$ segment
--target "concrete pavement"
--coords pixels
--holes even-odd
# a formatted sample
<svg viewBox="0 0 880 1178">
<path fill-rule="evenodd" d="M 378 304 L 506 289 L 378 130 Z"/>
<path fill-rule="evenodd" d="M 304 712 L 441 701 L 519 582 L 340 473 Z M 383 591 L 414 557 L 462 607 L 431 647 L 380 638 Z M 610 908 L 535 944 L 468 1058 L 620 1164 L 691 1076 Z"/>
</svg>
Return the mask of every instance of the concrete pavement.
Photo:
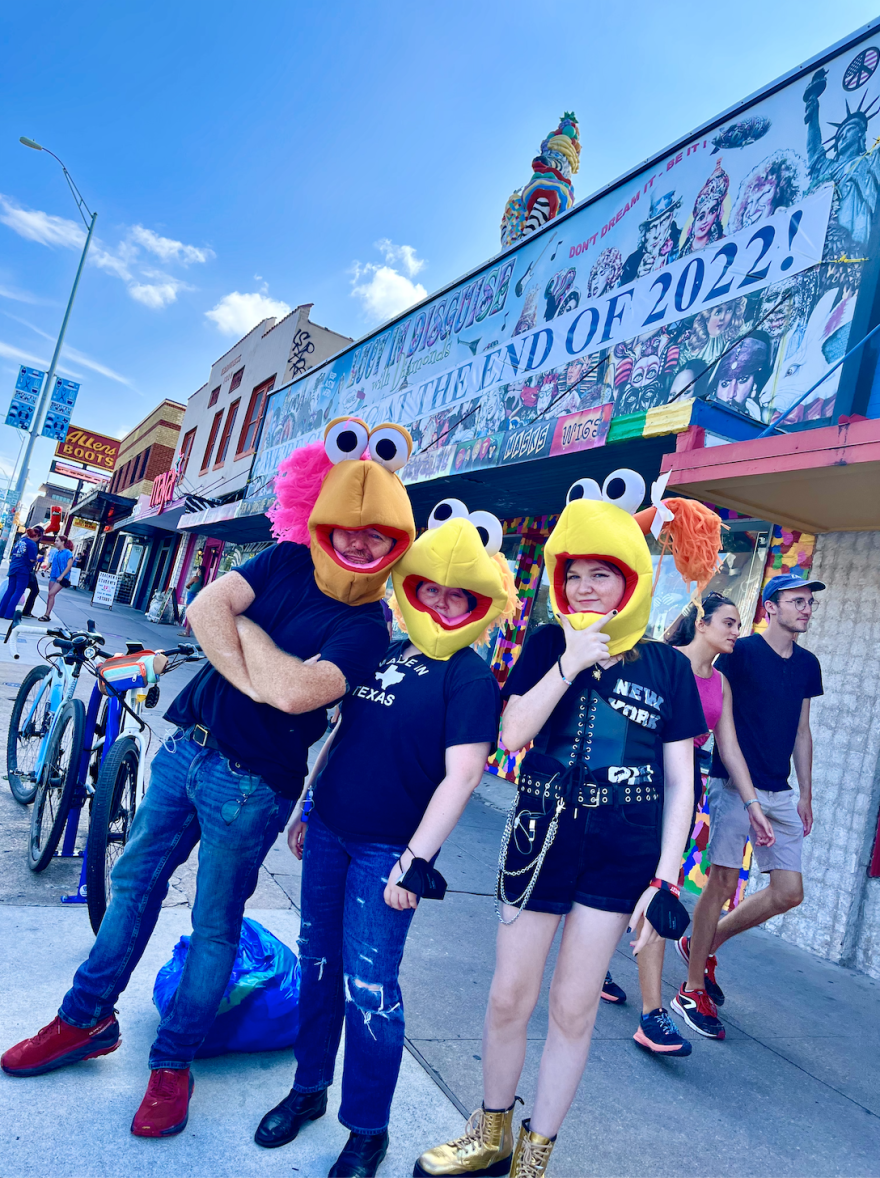
<svg viewBox="0 0 880 1178">
<path fill-rule="evenodd" d="M 729 1034 L 721 1044 L 693 1035 L 694 1053 L 686 1060 L 657 1059 L 643 1054 L 631 1041 L 638 1015 L 637 972 L 624 938 L 611 964 L 615 977 L 630 994 L 626 1007 L 600 1007 L 591 1060 L 553 1156 L 550 1172 L 560 1178 L 608 1175 L 756 1178 L 766 1175 L 871 1177 L 880 1173 L 880 982 L 824 962 L 760 930 L 733 939 L 722 951 L 718 975 L 728 1000 L 720 1012 Z M 346 1136 L 331 1116 L 311 1127 L 293 1147 L 266 1154 L 248 1142 L 256 1122 L 290 1085 L 291 1053 L 228 1057 L 197 1063 L 192 1123 L 176 1142 L 139 1142 L 129 1136 L 127 1127 L 146 1080 L 146 1055 L 157 1017 L 149 999 L 153 977 L 187 923 L 194 882 L 194 863 L 178 874 L 156 936 L 120 1005 L 126 1041 L 115 1055 L 35 1082 L 0 1079 L 0 1172 L 4 1175 L 207 1175 L 285 1173 L 324 1174 Z M 493 966 L 496 923 L 491 897 L 504 812 L 513 792 L 507 784 L 487 777 L 438 860 L 450 889 L 443 904 L 424 902 L 413 924 L 402 972 L 409 1048 L 393 1112 L 393 1146 L 382 1175 L 408 1175 L 417 1152 L 461 1129 L 462 1117 L 480 1102 L 481 1026 Z M 0 1011 L 6 1044 L 48 1021 L 91 939 L 85 912 L 57 907 L 61 876 L 71 866 L 57 860 L 38 878 L 25 871 L 13 888 L 11 865 L 24 854 L 25 813 L 5 790 L 1 792 L 0 927 L 6 952 L 0 962 Z M 249 912 L 291 945 L 296 936 L 300 867 L 281 839 L 268 855 Z M 546 983 L 532 1025 L 521 1090 L 529 1113 L 547 1021 Z M 664 1000 L 668 1006 L 684 969 L 671 947 L 666 960 Z M 88 614 L 87 604 L 59 599 L 59 615 L 75 625 Z M 150 624 L 113 610 L 121 636 L 136 636 L 133 626 Z M 169 646 L 173 627 L 151 627 L 150 643 Z M 0 728 L 9 710 L 12 687 L 0 691 Z M 0 663 L 0 681 L 12 684 L 19 669 Z"/>
</svg>

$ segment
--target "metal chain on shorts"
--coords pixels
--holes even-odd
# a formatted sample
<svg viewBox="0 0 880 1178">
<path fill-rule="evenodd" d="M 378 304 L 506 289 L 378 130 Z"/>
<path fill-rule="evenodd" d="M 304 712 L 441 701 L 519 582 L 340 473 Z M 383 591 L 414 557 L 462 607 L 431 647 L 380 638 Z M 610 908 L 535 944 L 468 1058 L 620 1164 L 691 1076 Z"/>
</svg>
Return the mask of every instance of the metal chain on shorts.
<svg viewBox="0 0 880 1178">
<path fill-rule="evenodd" d="M 534 862 L 514 871 L 506 871 L 505 866 L 506 857 L 513 828 L 518 799 L 518 794 L 508 813 L 500 848 L 495 900 L 496 915 L 502 925 L 509 925 L 515 922 L 528 902 L 536 885 L 543 862 L 555 838 L 559 823 L 559 816 L 565 805 L 564 799 L 558 798 L 556 809 L 549 825 L 541 851 Z M 514 877 L 522 875 L 529 871 L 533 872 L 524 891 L 516 902 L 507 897 L 504 885 L 504 876 Z M 517 909 L 516 915 L 508 921 L 504 919 L 501 909 L 501 903 Z"/>
</svg>

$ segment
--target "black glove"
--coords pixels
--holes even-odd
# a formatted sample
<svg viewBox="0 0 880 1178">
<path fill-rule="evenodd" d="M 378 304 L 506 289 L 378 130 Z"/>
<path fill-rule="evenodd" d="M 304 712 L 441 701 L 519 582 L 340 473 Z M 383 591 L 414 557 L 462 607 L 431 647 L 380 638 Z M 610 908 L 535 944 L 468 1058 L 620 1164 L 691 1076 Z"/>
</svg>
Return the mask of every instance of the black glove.
<svg viewBox="0 0 880 1178">
<path fill-rule="evenodd" d="M 673 893 L 664 889 L 658 891 L 648 906 L 645 917 L 658 934 L 665 938 L 678 940 L 684 933 L 690 922 L 690 915 L 687 909 Z"/>
<path fill-rule="evenodd" d="M 441 874 L 425 860 L 420 858 L 414 858 L 406 872 L 398 878 L 397 885 L 413 893 L 421 898 L 443 900 L 447 889 L 447 882 Z"/>
</svg>

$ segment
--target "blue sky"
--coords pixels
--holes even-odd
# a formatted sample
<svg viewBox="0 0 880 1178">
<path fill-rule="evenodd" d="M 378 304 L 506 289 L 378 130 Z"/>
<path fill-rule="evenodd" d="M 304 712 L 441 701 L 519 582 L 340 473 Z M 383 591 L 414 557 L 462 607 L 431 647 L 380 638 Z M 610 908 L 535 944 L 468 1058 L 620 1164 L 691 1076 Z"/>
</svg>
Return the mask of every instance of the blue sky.
<svg viewBox="0 0 880 1178">
<path fill-rule="evenodd" d="M 211 362 L 263 316 L 311 301 L 314 321 L 354 337 L 497 252 L 499 219 L 508 195 L 528 179 L 530 159 L 565 109 L 578 114 L 583 148 L 574 194 L 581 199 L 675 139 L 873 18 L 875 6 L 858 0 L 746 0 L 724 6 L 674 0 L 617 4 L 544 0 L 536 4 L 338 0 L 322 6 L 293 3 L 91 3 L 88 8 L 36 1 L 0 12 L 4 65 L 0 88 L 0 401 L 7 406 L 19 362 L 46 369 L 76 268 L 82 233 L 77 211 L 56 161 L 19 145 L 19 134 L 33 137 L 64 159 L 89 205 L 99 213 L 95 244 L 72 317 L 60 370 L 83 383 L 73 420 L 86 428 L 121 436 L 166 396 L 183 402 L 206 380 Z M 20 431 L 0 425 L 0 473 L 8 473 L 19 451 Z M 45 478 L 54 446 L 45 440 L 36 446 L 29 491 Z"/>
</svg>

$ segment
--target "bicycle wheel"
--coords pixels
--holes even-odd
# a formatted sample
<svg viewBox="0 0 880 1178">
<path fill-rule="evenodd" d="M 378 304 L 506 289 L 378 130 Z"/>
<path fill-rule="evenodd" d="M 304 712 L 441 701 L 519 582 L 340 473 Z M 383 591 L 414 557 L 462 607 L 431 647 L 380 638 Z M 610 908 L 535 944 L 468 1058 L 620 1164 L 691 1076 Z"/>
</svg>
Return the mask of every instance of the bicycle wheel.
<svg viewBox="0 0 880 1178">
<path fill-rule="evenodd" d="M 66 702 L 59 711 L 51 732 L 45 760 L 34 800 L 28 850 L 28 865 L 32 871 L 39 872 L 45 869 L 55 853 L 63 831 L 75 789 L 79 770 L 84 737 L 85 709 L 82 702 L 74 699 Z"/>
<path fill-rule="evenodd" d="M 41 689 L 43 680 L 50 674 L 50 667 L 44 664 L 32 668 L 23 681 L 15 699 L 10 719 L 7 737 L 7 772 L 10 789 L 16 800 L 25 805 L 33 801 L 37 788 L 36 776 L 34 771 L 41 742 L 48 729 L 50 720 L 50 690 L 45 690 L 36 710 L 34 706 Z"/>
<path fill-rule="evenodd" d="M 139 760 L 139 748 L 131 737 L 122 737 L 114 742 L 101 768 L 92 805 L 86 856 L 86 894 L 90 921 L 93 931 L 97 934 L 111 897 L 111 872 L 128 839 L 137 803 L 137 783 Z"/>
</svg>

